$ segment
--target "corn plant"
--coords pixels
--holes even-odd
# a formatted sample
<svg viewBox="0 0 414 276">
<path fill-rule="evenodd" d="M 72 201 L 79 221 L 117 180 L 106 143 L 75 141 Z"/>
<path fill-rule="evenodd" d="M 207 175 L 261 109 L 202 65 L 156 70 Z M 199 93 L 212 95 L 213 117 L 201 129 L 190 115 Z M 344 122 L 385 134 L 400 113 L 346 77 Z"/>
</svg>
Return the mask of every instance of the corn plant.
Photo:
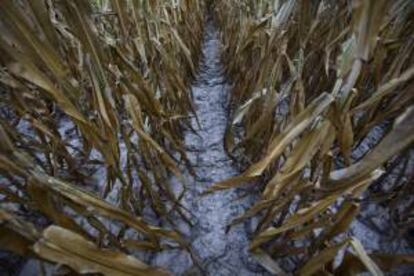
<svg viewBox="0 0 414 276">
<path fill-rule="evenodd" d="M 189 86 L 195 73 L 201 47 L 204 5 L 202 1 L 137 0 L 65 1 L 44 0 L 38 1 L 7 1 L 0 2 L 0 79 L 1 83 L 0 150 L 0 172 L 1 232 L 9 235 L 7 240 L 1 239 L 1 245 L 27 256 L 34 256 L 63 264 L 80 273 L 101 273 L 113 275 L 162 275 L 167 273 L 149 266 L 127 254 L 144 250 L 155 251 L 177 247 L 188 250 L 188 246 L 175 227 L 177 219 L 190 223 L 188 212 L 181 206 L 179 201 L 187 186 L 179 168 L 180 164 L 190 167 L 183 145 L 183 130 L 191 129 L 189 120 L 194 114 Z M 39 228 L 38 223 L 24 222 L 24 218 L 33 215 L 46 217 L 48 227 Z M 170 181 L 173 176 L 181 180 L 181 187 L 173 189 Z M 150 217 L 162 222 L 162 226 L 156 226 Z"/>
<path fill-rule="evenodd" d="M 355 237 L 348 237 L 346 230 L 360 210 L 360 199 L 374 181 L 384 173 L 382 165 L 411 145 L 414 141 L 413 44 L 413 20 L 414 6 L 412 1 L 330 1 L 272 0 L 247 1 L 215 1 L 215 16 L 224 41 L 223 58 L 227 74 L 234 84 L 229 102 L 230 117 L 224 141 L 228 154 L 245 168 L 242 174 L 213 185 L 206 193 L 237 187 L 247 184 L 262 188 L 262 197 L 242 216 L 233 220 L 231 226 L 254 216 L 260 217 L 251 246 L 252 252 L 271 270 L 278 275 L 284 273 L 274 260 L 288 256 L 298 256 L 298 273 L 305 275 L 328 273 L 354 273 L 368 270 L 375 275 L 381 275 L 380 267 L 391 270 L 391 264 L 412 261 L 412 256 L 369 256 Z M 375 126 L 383 126 L 384 133 L 378 142 L 357 157 L 355 153 L 364 139 L 371 136 Z M 342 265 L 333 265 L 335 257 L 347 248 Z"/>
</svg>

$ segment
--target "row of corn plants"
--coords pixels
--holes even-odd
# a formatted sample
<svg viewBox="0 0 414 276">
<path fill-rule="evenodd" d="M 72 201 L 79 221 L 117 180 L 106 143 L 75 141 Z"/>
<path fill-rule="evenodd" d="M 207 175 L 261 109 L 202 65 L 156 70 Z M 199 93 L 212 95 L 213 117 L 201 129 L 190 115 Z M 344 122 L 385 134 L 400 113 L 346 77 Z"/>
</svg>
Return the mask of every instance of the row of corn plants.
<svg viewBox="0 0 414 276">
<path fill-rule="evenodd" d="M 0 246 L 20 254 L 62 264 L 79 273 L 102 273 L 108 275 L 163 275 L 169 273 L 149 266 L 131 255 L 135 252 L 164 250 L 177 247 L 190 250 L 175 226 L 178 219 L 190 223 L 189 214 L 178 202 L 187 188 L 178 166 L 189 166 L 183 145 L 183 131 L 191 128 L 189 118 L 195 116 L 189 86 L 195 73 L 201 47 L 203 28 L 204 2 L 196 0 L 157 0 L 149 1 L 137 0 L 57 1 L 53 0 L 23 1 L 4 0 L 0 2 L 0 112 Z M 173 188 L 170 180 L 173 175 L 180 180 L 181 186 Z"/>
<path fill-rule="evenodd" d="M 239 175 L 214 184 L 206 193 L 248 185 L 261 191 L 261 199 L 242 215 L 231 222 L 230 227 L 253 217 L 259 217 L 250 249 L 268 269 L 278 275 L 285 274 L 277 260 L 284 257 L 295 257 L 297 273 L 303 275 L 350 274 L 367 271 L 377 276 L 399 264 L 413 261 L 413 257 L 405 255 L 367 254 L 358 238 L 349 235 L 348 228 L 360 211 L 361 198 L 366 197 L 369 186 L 384 174 L 383 165 L 411 146 L 414 140 L 414 42 L 414 2 L 407 0 L 385 1 L 381 0 L 321 1 L 293 0 L 216 0 L 214 10 L 216 21 L 222 33 L 223 57 L 226 73 L 233 83 L 229 104 L 230 118 L 224 140 L 226 151 L 245 171 Z M 372 137 L 374 128 L 379 126 L 384 130 L 376 142 L 358 156 L 354 154 L 366 137 Z"/>
</svg>

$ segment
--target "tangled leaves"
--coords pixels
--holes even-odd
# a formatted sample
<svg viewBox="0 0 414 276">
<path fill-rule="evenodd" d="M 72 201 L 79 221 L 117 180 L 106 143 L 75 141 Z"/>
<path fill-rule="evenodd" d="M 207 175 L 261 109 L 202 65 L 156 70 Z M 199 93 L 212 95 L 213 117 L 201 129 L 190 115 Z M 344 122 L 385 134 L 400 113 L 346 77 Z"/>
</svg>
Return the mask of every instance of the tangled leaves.
<svg viewBox="0 0 414 276">
<path fill-rule="evenodd" d="M 377 276 L 382 273 L 354 238 L 344 240 L 344 236 L 360 208 L 358 201 L 371 184 L 383 174 L 382 165 L 411 145 L 414 141 L 413 70 L 414 52 L 412 40 L 414 4 L 409 1 L 300 1 L 294 0 L 278 1 L 215 1 L 215 15 L 223 33 L 225 70 L 234 83 L 230 101 L 231 122 L 226 130 L 225 145 L 229 155 L 247 169 L 240 175 L 215 183 L 206 193 L 237 187 L 249 182 L 256 186 L 264 183 L 262 198 L 243 215 L 232 222 L 231 226 L 254 216 L 260 217 L 251 246 L 252 251 L 265 266 L 279 275 L 281 270 L 274 259 L 297 256 L 299 274 L 344 273 L 367 270 Z M 383 139 L 359 160 L 354 157 L 353 152 L 374 127 L 384 122 L 393 122 Z M 356 262 L 333 266 L 333 259 L 351 244 L 354 252 L 346 250 L 344 262 L 356 256 L 363 264 Z"/>
<path fill-rule="evenodd" d="M 0 197 L 3 217 L 0 229 L 16 236 L 15 242 L 2 240 L 1 245 L 15 244 L 18 253 L 31 256 L 35 255 L 50 261 L 64 264 L 79 273 L 96 272 L 112 275 L 165 275 L 165 272 L 153 269 L 129 255 L 134 250 L 161 250 L 174 246 L 189 250 L 178 231 L 174 230 L 177 218 L 188 222 L 188 212 L 178 203 L 181 195 L 174 192 L 170 182 L 172 173 L 181 179 L 180 194 L 185 193 L 186 185 L 178 168 L 180 164 L 189 165 L 182 143 L 184 130 L 190 128 L 189 117 L 194 115 L 189 88 L 200 53 L 204 18 L 204 4 L 200 1 L 133 1 L 117 0 L 95 1 L 7 1 L 0 3 L 0 60 L 1 102 L 0 133 L 2 144 L 0 148 Z M 20 237 L 24 227 L 8 223 L 21 221 L 20 216 L 44 217 L 51 226 L 40 231 L 29 225 L 34 233 L 25 244 Z M 160 219 L 164 227 L 154 226 L 147 220 L 147 216 Z"/>
<path fill-rule="evenodd" d="M 195 116 L 189 85 L 196 73 L 202 41 L 205 1 L 60 0 L 19 1 L 5 0 L 0 2 L 0 81 L 2 85 L 0 99 L 0 226 L 1 246 L 27 256 L 35 256 L 66 265 L 78 273 L 100 273 L 112 275 L 166 275 L 164 271 L 150 267 L 130 255 L 136 251 L 148 250 L 155 251 L 179 247 L 191 250 L 175 228 L 177 219 L 190 223 L 188 211 L 180 205 L 180 199 L 186 191 L 186 184 L 180 172 L 181 164 L 192 170 L 183 145 L 183 131 L 191 129 L 189 117 Z M 413 262 L 412 256 L 391 256 L 367 253 L 357 238 L 348 236 L 347 230 L 361 208 L 360 200 L 372 183 L 384 174 L 383 165 L 414 142 L 413 43 L 413 2 L 408 0 L 309 1 L 305 0 L 212 0 L 216 20 L 222 31 L 223 59 L 227 75 L 235 83 L 230 99 L 230 119 L 224 140 L 228 154 L 246 168 L 242 174 L 215 184 L 206 193 L 237 187 L 247 182 L 263 186 L 261 199 L 231 225 L 257 215 L 260 219 L 250 246 L 252 252 L 265 267 L 277 274 L 285 273 L 274 260 L 280 257 L 297 256 L 299 274 L 349 274 L 367 271 L 377 276 L 399 264 Z M 357 158 L 354 153 L 373 128 L 385 122 L 389 124 L 381 141 Z M 43 218 L 47 224 L 25 222 L 22 217 Z M 181 187 L 172 187 L 172 175 L 181 181 Z M 147 218 L 156 218 L 163 226 L 154 226 Z M 339 264 L 334 259 L 343 254 Z"/>
</svg>

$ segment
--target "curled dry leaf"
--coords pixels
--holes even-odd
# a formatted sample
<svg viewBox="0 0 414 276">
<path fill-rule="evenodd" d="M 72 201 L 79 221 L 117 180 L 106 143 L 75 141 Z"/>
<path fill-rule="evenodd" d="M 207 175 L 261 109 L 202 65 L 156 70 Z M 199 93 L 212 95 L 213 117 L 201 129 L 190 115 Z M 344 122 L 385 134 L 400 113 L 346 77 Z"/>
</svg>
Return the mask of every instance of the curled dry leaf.
<svg viewBox="0 0 414 276">
<path fill-rule="evenodd" d="M 101 273 L 105 275 L 169 275 L 168 273 L 159 269 L 152 268 L 132 256 L 121 253 L 99 248 L 93 243 L 85 239 L 81 236 L 64 228 L 56 226 L 51 226 L 44 230 L 40 239 L 33 246 L 34 252 L 41 257 L 59 264 L 63 264 L 68 266 L 77 272 L 82 274 L 93 273 Z"/>
</svg>

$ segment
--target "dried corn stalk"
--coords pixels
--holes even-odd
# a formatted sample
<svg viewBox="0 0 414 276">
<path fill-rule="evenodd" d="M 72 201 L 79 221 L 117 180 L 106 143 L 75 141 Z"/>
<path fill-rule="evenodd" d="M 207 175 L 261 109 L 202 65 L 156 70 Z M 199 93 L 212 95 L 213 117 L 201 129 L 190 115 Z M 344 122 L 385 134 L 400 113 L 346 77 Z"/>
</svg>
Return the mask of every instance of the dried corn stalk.
<svg viewBox="0 0 414 276">
<path fill-rule="evenodd" d="M 247 1 L 215 1 L 215 14 L 224 42 L 223 57 L 227 74 L 234 84 L 229 103 L 230 119 L 225 138 L 225 146 L 230 156 L 246 169 L 241 175 L 214 184 L 206 193 L 240 186 L 247 183 L 257 186 L 264 182 L 262 198 L 243 215 L 233 221 L 233 225 L 253 216 L 260 217 L 251 246 L 252 250 L 267 267 L 278 267 L 272 260 L 287 256 L 299 256 L 298 274 L 314 274 L 352 271 L 353 266 L 331 266 L 336 255 L 350 246 L 358 253 L 353 258 L 356 271 L 368 270 L 377 275 L 381 273 L 377 265 L 364 253 L 359 243 L 343 237 L 360 208 L 359 199 L 373 181 L 379 178 L 383 172 L 381 166 L 414 142 L 414 129 L 413 82 L 414 78 L 413 19 L 414 6 L 412 1 L 339 1 L 273 0 Z M 360 142 L 370 134 L 371 129 L 385 122 L 392 126 L 386 129 L 383 139 L 368 151 L 356 157 Z"/>
<path fill-rule="evenodd" d="M 62 263 L 79 272 L 99 272 L 111 275 L 165 274 L 121 253 L 106 253 L 97 249 L 96 245 L 129 252 L 136 250 L 161 250 L 175 246 L 189 249 L 174 226 L 177 219 L 188 221 L 189 213 L 178 203 L 186 184 L 179 171 L 180 163 L 190 166 L 183 147 L 183 131 L 190 128 L 189 117 L 195 116 L 189 88 L 200 53 L 203 27 L 204 5 L 202 1 L 178 1 L 161 0 L 151 1 L 105 0 L 101 1 L 65 0 L 15 1 L 7 0 L 0 3 L 0 78 L 1 85 L 0 115 L 0 208 L 23 215 L 43 216 L 53 224 L 36 237 L 32 253 L 50 261 Z M 85 256 L 73 255 L 74 244 L 61 239 L 62 234 L 72 237 L 72 241 L 85 250 Z M 178 193 L 174 191 L 170 181 L 173 174 L 182 181 Z M 159 220 L 163 227 L 158 227 L 148 222 L 147 217 Z M 87 256 L 94 247 L 97 251 L 92 261 Z"/>
</svg>

